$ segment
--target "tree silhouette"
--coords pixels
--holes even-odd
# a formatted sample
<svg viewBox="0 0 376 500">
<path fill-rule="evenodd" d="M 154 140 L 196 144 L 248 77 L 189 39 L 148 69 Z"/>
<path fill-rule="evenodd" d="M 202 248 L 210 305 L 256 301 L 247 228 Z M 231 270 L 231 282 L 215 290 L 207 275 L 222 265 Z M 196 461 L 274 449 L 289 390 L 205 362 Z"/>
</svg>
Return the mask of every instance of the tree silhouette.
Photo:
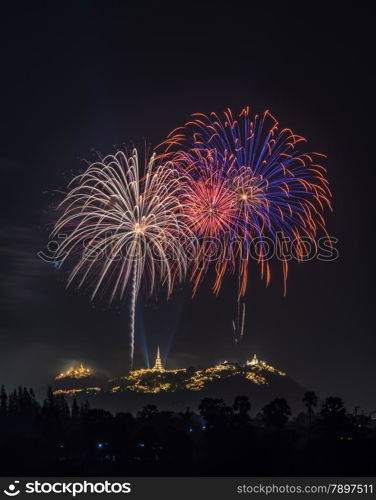
<svg viewBox="0 0 376 500">
<path fill-rule="evenodd" d="M 209 426 L 214 426 L 218 424 L 220 419 L 221 412 L 222 412 L 225 405 L 224 401 L 221 399 L 208 398 L 204 398 L 201 402 L 199 406 L 200 415 L 204 418 Z"/>
<path fill-rule="evenodd" d="M 86 399 L 85 402 L 80 404 L 80 417 L 82 417 L 86 415 L 90 409 L 90 405 L 88 401 Z"/>
<path fill-rule="evenodd" d="M 295 476 L 314 474 L 346 476 L 372 475 L 374 466 L 374 445 L 376 441 L 376 428 L 373 424 L 372 414 L 366 414 L 359 409 L 349 415 L 340 397 L 328 397 L 309 428 L 307 412 L 303 412 L 286 426 L 291 412 L 288 403 L 282 398 L 273 399 L 259 414 L 264 425 L 260 427 L 258 418 L 252 419 L 249 414 L 250 404 L 247 396 L 239 395 L 229 407 L 224 400 L 206 397 L 200 403 L 199 410 L 207 426 L 195 425 L 201 420 L 193 408 L 181 412 L 159 411 L 155 405 L 148 405 L 134 416 L 130 413 L 113 414 L 103 409 L 90 409 L 87 402 L 80 406 L 79 397 L 71 400 L 71 412 L 63 395 L 55 395 L 50 388 L 42 407 L 36 401 L 33 391 L 22 387 L 7 395 L 4 387 L 0 389 L 0 410 L 6 410 L 6 417 L 1 419 L 0 432 L 0 464 L 2 472 L 10 475 L 16 471 L 21 474 L 75 474 L 82 471 L 86 473 L 121 475 L 126 470 L 133 475 L 234 475 L 250 474 L 264 476 L 281 474 Z M 314 408 L 315 398 L 310 393 L 303 398 L 308 410 Z"/>
<path fill-rule="evenodd" d="M 143 420 L 149 420 L 157 416 L 158 414 L 158 410 L 156 406 L 151 404 L 147 405 L 139 412 L 137 414 L 138 417 Z"/>
<path fill-rule="evenodd" d="M 319 427 L 328 437 L 337 438 L 347 438 L 351 432 L 351 424 L 347 414 L 347 412 L 342 399 L 338 397 L 331 396 L 326 398 L 320 412 L 320 417 Z"/>
<path fill-rule="evenodd" d="M 12 393 L 9 395 L 8 402 L 8 415 L 11 417 L 15 417 L 18 413 L 18 403 L 17 392 L 15 388 Z"/>
<path fill-rule="evenodd" d="M 235 419 L 236 423 L 242 427 L 248 424 L 250 420 L 249 414 L 251 407 L 248 397 L 243 395 L 244 396 L 236 396 L 233 405 L 233 409 L 235 413 Z"/>
<path fill-rule="evenodd" d="M 263 422 L 266 427 L 272 428 L 276 430 L 281 430 L 286 424 L 291 414 L 291 410 L 287 402 L 284 398 L 276 398 L 268 404 L 262 409 L 261 416 Z"/>
<path fill-rule="evenodd" d="M 340 415 L 346 415 L 346 410 L 342 399 L 338 397 L 331 396 L 326 398 L 320 412 L 321 416 L 325 418 L 330 418 L 334 417 L 336 418 Z"/>
<path fill-rule="evenodd" d="M 314 391 L 309 391 L 304 394 L 303 399 L 304 400 L 302 400 L 307 409 L 307 413 L 309 421 L 309 425 L 313 424 L 312 423 L 312 419 L 314 412 L 313 408 L 315 408 L 316 407 L 318 402 L 318 398 Z"/>
<path fill-rule="evenodd" d="M 186 427 L 191 427 L 195 413 L 189 408 L 191 407 L 186 407 L 186 409 L 184 412 L 180 412 L 180 416 Z"/>
<path fill-rule="evenodd" d="M 243 395 L 244 396 L 236 396 L 233 406 L 235 412 L 237 412 L 240 414 L 245 415 L 250 411 L 251 407 L 248 397 Z"/>
<path fill-rule="evenodd" d="M 73 400 L 71 411 L 71 414 L 72 420 L 76 421 L 78 419 L 79 415 L 79 407 L 77 402 L 77 398 L 75 397 Z"/>
<path fill-rule="evenodd" d="M 5 418 L 7 415 L 7 401 L 8 397 L 3 384 L 2 384 L 0 392 L 0 418 Z"/>
</svg>

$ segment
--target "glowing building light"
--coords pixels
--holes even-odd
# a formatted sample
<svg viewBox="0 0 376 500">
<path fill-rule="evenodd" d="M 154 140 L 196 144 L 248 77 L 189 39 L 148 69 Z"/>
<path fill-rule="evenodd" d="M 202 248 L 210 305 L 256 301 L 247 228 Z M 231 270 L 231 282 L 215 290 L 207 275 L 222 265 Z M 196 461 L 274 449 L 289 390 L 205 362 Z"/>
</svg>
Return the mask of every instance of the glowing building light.
<svg viewBox="0 0 376 500">
<path fill-rule="evenodd" d="M 81 362 L 80 366 L 73 366 L 71 367 L 66 371 L 55 377 L 55 380 L 59 380 L 67 377 L 79 379 L 88 377 L 92 375 L 92 371 L 88 368 L 85 368 Z"/>
<path fill-rule="evenodd" d="M 157 354 L 157 355 L 155 363 L 153 369 L 152 367 L 152 371 L 156 371 L 163 372 L 164 370 L 162 362 L 160 355 L 160 349 L 158 345 Z"/>
</svg>

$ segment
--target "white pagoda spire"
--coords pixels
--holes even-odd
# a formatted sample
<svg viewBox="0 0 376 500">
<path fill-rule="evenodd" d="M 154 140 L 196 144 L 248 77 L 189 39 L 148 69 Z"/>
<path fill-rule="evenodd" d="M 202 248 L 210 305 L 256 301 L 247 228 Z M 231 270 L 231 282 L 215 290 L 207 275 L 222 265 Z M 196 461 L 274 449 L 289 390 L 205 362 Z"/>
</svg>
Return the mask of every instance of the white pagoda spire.
<svg viewBox="0 0 376 500">
<path fill-rule="evenodd" d="M 153 369 L 153 371 L 164 371 L 164 370 L 160 354 L 160 349 L 158 345 L 157 354 L 157 355 Z"/>
<path fill-rule="evenodd" d="M 255 353 L 253 357 L 249 362 L 248 360 L 246 364 L 251 366 L 255 366 L 259 364 L 259 361 L 256 354 Z"/>
</svg>

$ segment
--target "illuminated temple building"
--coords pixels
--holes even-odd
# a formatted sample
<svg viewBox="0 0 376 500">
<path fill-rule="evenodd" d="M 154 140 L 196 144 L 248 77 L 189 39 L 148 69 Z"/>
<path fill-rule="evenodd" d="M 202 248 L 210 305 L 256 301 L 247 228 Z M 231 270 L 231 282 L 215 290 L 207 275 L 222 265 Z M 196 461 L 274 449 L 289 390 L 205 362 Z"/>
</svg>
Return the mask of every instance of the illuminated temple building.
<svg viewBox="0 0 376 500">
<path fill-rule="evenodd" d="M 158 371 L 160 372 L 164 371 L 164 370 L 160 355 L 160 351 L 159 347 L 158 347 L 156 360 L 154 366 L 152 370 L 154 371 Z"/>
<path fill-rule="evenodd" d="M 62 373 L 55 377 L 55 380 L 60 380 L 66 378 L 73 378 L 77 379 L 89 377 L 92 375 L 92 371 L 88 368 L 85 368 L 82 363 L 78 366 L 74 366 L 70 367 L 67 371 Z"/>
<path fill-rule="evenodd" d="M 93 370 L 86 367 L 81 363 L 80 365 L 71 367 L 66 371 L 61 373 L 55 377 L 55 387 L 54 394 L 61 394 L 76 395 L 81 393 L 90 394 L 95 394 L 103 390 L 97 385 L 102 384 L 103 380 L 98 380 L 98 376 L 94 374 Z"/>
</svg>

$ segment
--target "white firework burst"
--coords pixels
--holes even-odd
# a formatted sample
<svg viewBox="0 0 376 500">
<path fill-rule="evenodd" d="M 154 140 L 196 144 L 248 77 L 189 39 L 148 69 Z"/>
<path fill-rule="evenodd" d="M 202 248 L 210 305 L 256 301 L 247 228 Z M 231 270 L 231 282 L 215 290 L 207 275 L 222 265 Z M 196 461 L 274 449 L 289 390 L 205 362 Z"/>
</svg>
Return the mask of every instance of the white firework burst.
<svg viewBox="0 0 376 500">
<path fill-rule="evenodd" d="M 154 154 L 146 166 L 144 175 L 141 179 L 137 149 L 129 156 L 120 151 L 90 165 L 84 173 L 74 178 L 69 185 L 69 191 L 59 206 L 63 212 L 54 227 L 50 237 L 61 241 L 55 258 L 62 263 L 74 262 L 69 274 L 67 286 L 75 282 L 79 288 L 85 285 L 90 288 L 92 301 L 97 295 L 106 295 L 110 303 L 116 299 L 122 299 L 127 289 L 130 289 L 131 338 L 130 353 L 133 360 L 134 346 L 135 305 L 143 280 L 150 295 L 160 286 L 167 286 L 167 295 L 171 293 L 175 282 L 182 282 L 187 272 L 187 247 L 191 240 L 191 231 L 185 221 L 186 217 L 181 209 L 180 194 L 186 182 L 171 162 L 156 165 Z"/>
</svg>

